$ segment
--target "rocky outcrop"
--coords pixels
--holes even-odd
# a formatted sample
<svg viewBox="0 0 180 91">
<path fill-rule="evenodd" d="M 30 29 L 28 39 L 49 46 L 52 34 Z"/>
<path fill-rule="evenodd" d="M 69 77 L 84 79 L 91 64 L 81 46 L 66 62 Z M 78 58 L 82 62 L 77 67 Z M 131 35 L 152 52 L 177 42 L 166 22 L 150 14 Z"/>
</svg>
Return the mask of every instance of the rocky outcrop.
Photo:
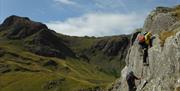
<svg viewBox="0 0 180 91">
<path fill-rule="evenodd" d="M 174 24 L 177 20 L 177 18 L 171 13 L 169 12 L 173 10 L 171 8 L 163 7 L 157 7 L 156 9 L 149 14 L 145 21 L 144 28 L 143 26 L 144 31 L 152 31 L 154 33 L 160 33 L 161 31 L 168 30 L 169 27 Z"/>
<path fill-rule="evenodd" d="M 160 46 L 158 37 L 157 36 L 153 43 L 154 46 L 153 47 L 149 49 L 148 54 L 149 54 L 148 57 L 149 66 L 143 66 L 142 59 L 143 59 L 141 55 L 143 53 L 139 50 L 141 50 L 138 44 L 134 44 L 129 50 L 129 54 L 127 56 L 126 62 L 127 66 L 122 70 L 122 78 L 118 80 L 117 81 L 114 86 L 112 91 L 127 91 L 127 86 L 125 78 L 128 71 L 130 70 L 134 71 L 136 76 L 144 78 L 136 82 L 138 87 L 137 91 L 179 91 L 174 89 L 177 89 L 180 85 L 180 81 L 179 83 L 180 77 L 180 32 L 177 32 L 175 36 L 169 37 L 166 41 L 163 48 Z M 146 81 L 148 82 L 143 89 L 142 86 L 144 85 L 144 81 Z"/>
<path fill-rule="evenodd" d="M 147 60 L 149 64 L 149 66 L 143 66 L 143 54 L 142 49 L 141 49 L 139 44 L 135 41 L 130 48 L 126 57 L 126 65 L 122 71 L 121 72 L 121 78 L 120 78 L 114 83 L 113 84 L 111 88 L 109 88 L 109 91 L 128 91 L 128 88 L 126 80 L 126 76 L 129 71 L 133 71 L 137 77 L 142 77 L 141 81 L 136 81 L 137 90 L 135 91 L 179 91 L 180 85 L 180 33 L 179 20 L 175 20 L 175 18 L 170 17 L 168 12 L 172 9 L 168 9 L 163 11 L 164 8 L 160 8 L 160 9 L 156 15 L 152 15 L 154 19 L 150 20 L 148 20 L 148 19 L 151 15 L 147 18 L 145 25 L 143 30 L 149 31 L 150 30 L 154 30 L 154 36 L 156 37 L 153 41 L 153 45 L 152 47 L 148 49 L 148 55 Z M 159 39 L 159 37 L 158 33 L 161 33 L 161 31 L 171 31 L 176 33 L 165 39 L 164 46 L 161 46 L 160 42 L 163 41 Z M 154 14 L 154 10 L 152 13 Z M 149 21 L 149 23 L 146 22 Z"/>
<path fill-rule="evenodd" d="M 101 39 L 93 45 L 90 49 L 92 50 L 89 50 L 93 52 L 98 51 L 102 51 L 105 55 L 110 56 L 117 56 L 118 54 L 122 56 L 122 57 L 126 57 L 124 56 L 126 55 L 129 44 L 129 40 L 131 39 L 127 38 L 129 37 L 125 35 L 123 36 L 117 36 L 106 38 L 106 37 Z"/>
<path fill-rule="evenodd" d="M 43 64 L 43 66 L 48 67 L 55 67 L 55 69 L 58 65 L 58 63 L 53 60 L 49 60 Z"/>
<path fill-rule="evenodd" d="M 64 78 L 60 78 L 62 79 L 53 80 L 46 83 L 43 87 L 44 90 L 49 90 L 55 88 L 56 88 L 63 83 L 66 79 Z"/>
</svg>

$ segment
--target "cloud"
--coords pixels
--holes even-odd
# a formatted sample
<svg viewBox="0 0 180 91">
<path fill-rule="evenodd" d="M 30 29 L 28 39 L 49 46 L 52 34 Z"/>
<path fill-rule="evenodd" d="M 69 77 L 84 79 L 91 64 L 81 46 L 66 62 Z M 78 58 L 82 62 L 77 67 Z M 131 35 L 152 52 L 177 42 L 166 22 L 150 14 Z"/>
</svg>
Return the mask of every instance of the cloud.
<svg viewBox="0 0 180 91">
<path fill-rule="evenodd" d="M 136 28 L 142 27 L 145 17 L 145 15 L 141 14 L 132 13 L 128 14 L 120 14 L 98 13 L 94 13 L 92 14 L 86 14 L 82 16 L 73 18 L 70 18 L 64 21 L 53 21 L 46 23 L 49 28 L 54 30 L 57 32 L 62 33 L 67 35 L 78 36 L 106 36 L 124 34 L 128 34 L 130 33 Z"/>
<path fill-rule="evenodd" d="M 56 3 L 53 3 L 54 6 L 54 4 L 61 8 L 64 6 L 62 5 L 67 5 L 71 7 L 71 11 L 72 9 L 76 10 L 75 9 L 79 10 L 76 12 L 80 11 L 84 13 L 97 12 L 110 12 L 108 13 L 112 12 L 111 13 L 117 12 L 115 13 L 119 12 L 123 12 L 122 11 L 126 13 L 129 13 L 129 10 L 126 4 L 123 0 L 84 0 L 86 1 L 78 0 L 52 0 Z"/>
<path fill-rule="evenodd" d="M 73 0 L 54 0 L 55 2 L 68 5 L 75 5 L 77 3 L 72 1 Z"/>
<path fill-rule="evenodd" d="M 117 10 L 121 9 L 126 12 L 129 12 L 128 8 L 124 2 L 123 0 L 92 0 L 96 3 L 95 4 L 98 8 L 105 9 L 112 9 L 114 11 L 119 11 Z"/>
</svg>

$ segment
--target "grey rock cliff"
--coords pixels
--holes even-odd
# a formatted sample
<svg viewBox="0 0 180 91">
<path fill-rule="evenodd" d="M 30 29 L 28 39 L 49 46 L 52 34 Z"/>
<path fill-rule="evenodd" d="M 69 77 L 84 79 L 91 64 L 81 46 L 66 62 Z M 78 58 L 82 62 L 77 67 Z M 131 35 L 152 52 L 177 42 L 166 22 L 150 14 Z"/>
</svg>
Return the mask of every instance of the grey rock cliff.
<svg viewBox="0 0 180 91">
<path fill-rule="evenodd" d="M 113 83 L 111 88 L 109 88 L 109 91 L 128 91 L 128 87 L 127 83 L 125 79 L 127 74 L 131 69 L 137 77 L 142 77 L 142 79 L 138 81 L 136 81 L 137 91 L 180 91 L 180 31 L 179 20 L 172 16 L 168 13 L 170 9 L 169 8 L 164 11 L 162 7 L 160 11 L 158 8 L 159 11 L 156 10 L 156 12 L 154 11 L 150 14 L 145 22 L 145 24 L 143 30 L 148 31 L 153 31 L 154 34 L 156 38 L 153 41 L 153 47 L 149 48 L 148 51 L 148 58 L 149 66 L 143 66 L 143 54 L 142 50 L 136 40 L 130 48 L 126 57 L 126 65 L 122 71 L 121 72 L 121 78 L 118 79 Z M 158 34 L 162 31 L 175 31 L 175 34 L 169 37 L 165 40 L 164 46 L 161 46 L 159 36 Z M 152 19 L 150 19 L 150 16 L 153 16 Z M 147 82 L 146 84 L 144 83 Z"/>
<path fill-rule="evenodd" d="M 160 46 L 159 41 L 160 41 L 157 37 L 154 41 L 153 44 L 154 46 L 149 49 L 148 54 L 149 54 L 148 57 L 149 66 L 143 66 L 143 62 L 139 45 L 136 43 L 129 49 L 129 53 L 127 56 L 126 62 L 127 66 L 122 70 L 122 74 L 121 79 L 118 79 L 115 83 L 112 91 L 128 91 L 127 88 L 127 84 L 125 79 L 126 75 L 129 70 L 133 70 L 136 76 L 141 77 L 143 77 L 144 78 L 140 80 L 142 81 L 137 81 L 136 84 L 138 88 L 137 91 L 180 91 L 174 89 L 178 89 L 176 88 L 180 87 L 180 32 L 177 32 L 175 36 L 169 37 L 166 41 L 163 48 Z M 144 83 L 144 81 L 148 81 L 144 88 L 141 88 Z"/>
<path fill-rule="evenodd" d="M 154 33 L 158 33 L 165 30 L 168 30 L 168 26 L 169 27 L 174 24 L 177 20 L 175 16 L 174 17 L 172 13 L 168 13 L 168 11 L 172 10 L 169 8 L 157 7 L 159 8 L 157 8 L 149 14 L 145 21 L 144 28 L 143 26 L 144 31 L 152 31 Z"/>
</svg>

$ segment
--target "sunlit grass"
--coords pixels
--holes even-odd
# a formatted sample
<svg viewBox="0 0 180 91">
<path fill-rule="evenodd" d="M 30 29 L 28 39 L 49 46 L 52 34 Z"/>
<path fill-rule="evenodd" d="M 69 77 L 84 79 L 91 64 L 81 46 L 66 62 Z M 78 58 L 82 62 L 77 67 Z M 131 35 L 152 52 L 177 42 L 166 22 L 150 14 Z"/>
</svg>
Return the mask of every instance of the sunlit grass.
<svg viewBox="0 0 180 91">
<path fill-rule="evenodd" d="M 13 41 L 8 41 L 4 40 L 6 41 L 0 43 L 0 48 L 1 48 L 6 51 L 6 54 L 2 57 L 1 58 L 5 64 L 8 64 L 11 71 L 3 74 L 0 74 L 0 83 L 1 91 L 45 91 L 42 86 L 52 80 L 56 80 L 60 78 L 64 78 L 66 79 L 62 84 L 55 88 L 53 88 L 47 91 L 54 91 L 54 89 L 66 91 L 75 91 L 79 89 L 86 88 L 91 88 L 98 86 L 104 88 L 115 79 L 114 77 L 106 74 L 97 70 L 94 65 L 90 64 L 87 63 L 82 60 L 69 58 L 65 59 L 61 59 L 52 57 L 48 57 L 40 56 L 24 50 L 22 42 L 18 41 L 17 40 L 15 44 Z M 58 63 L 58 68 L 55 70 L 50 69 L 43 66 L 43 63 L 47 61 L 48 60 L 53 60 Z M 21 69 L 27 69 L 27 71 L 21 71 Z M 20 71 L 15 71 L 16 68 L 20 69 Z M 27 66 L 26 62 L 30 62 L 29 66 L 28 64 Z M 64 70 L 62 69 L 66 68 L 69 70 Z M 36 72 L 31 72 L 31 71 L 35 71 Z"/>
</svg>

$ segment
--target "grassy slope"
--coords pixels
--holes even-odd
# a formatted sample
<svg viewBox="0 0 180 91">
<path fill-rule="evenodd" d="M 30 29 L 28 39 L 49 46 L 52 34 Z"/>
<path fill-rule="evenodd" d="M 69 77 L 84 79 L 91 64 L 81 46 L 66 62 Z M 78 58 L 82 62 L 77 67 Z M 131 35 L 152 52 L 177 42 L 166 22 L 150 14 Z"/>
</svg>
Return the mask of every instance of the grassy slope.
<svg viewBox="0 0 180 91">
<path fill-rule="evenodd" d="M 96 70 L 98 70 L 102 72 L 107 74 L 112 75 L 115 77 L 119 77 L 120 75 L 120 71 L 118 70 L 120 70 L 124 67 L 125 63 L 124 61 L 120 60 L 117 56 L 111 57 L 110 57 L 106 55 L 101 51 L 97 51 L 92 54 L 85 54 L 88 56 L 90 55 L 90 63 L 96 65 Z M 100 40 L 107 38 L 108 36 L 106 37 L 97 37 L 99 38 L 91 37 L 74 37 L 70 36 L 72 37 L 62 35 L 58 35 L 65 40 L 67 40 L 69 42 L 68 47 L 72 49 L 72 50 L 78 54 L 81 53 L 79 54 L 83 53 L 86 49 L 90 49 L 94 44 Z M 108 39 L 110 39 L 114 40 L 112 39 L 114 38 L 109 36 L 110 38 Z M 116 39 L 115 37 L 114 39 Z"/>
<path fill-rule="evenodd" d="M 6 51 L 5 55 L 0 59 L 1 63 L 4 64 L 8 64 L 9 69 L 11 69 L 11 71 L 6 73 L 0 74 L 0 85 L 1 91 L 43 91 L 47 90 L 49 91 L 53 91 L 56 89 L 60 91 L 62 90 L 65 91 L 75 91 L 82 88 L 90 88 L 98 86 L 103 87 L 105 86 L 113 80 L 116 79 L 113 77 L 105 74 L 96 70 L 94 66 L 86 63 L 82 61 L 81 60 L 68 58 L 65 60 L 55 58 L 45 57 L 39 56 L 26 51 L 23 49 L 21 40 L 17 41 L 9 41 L 2 39 L 1 38 L 0 47 L 1 48 Z M 55 80 L 62 79 L 60 78 L 65 78 L 65 81 L 64 81 L 51 89 L 47 89 L 43 86 L 50 81 Z M 58 67 L 55 69 L 51 67 L 47 67 L 41 66 L 48 60 L 53 60 L 58 63 Z M 20 69 L 20 71 L 15 71 L 15 69 Z M 26 69 L 25 71 L 21 71 L 21 69 Z"/>
<path fill-rule="evenodd" d="M 69 36 L 58 34 L 56 34 L 56 35 L 69 42 L 67 45 L 69 46 L 67 47 L 70 47 L 74 52 L 78 53 L 84 51 L 84 49 L 87 49 L 91 47 L 95 42 L 99 40 L 99 38 L 89 37 L 81 37 Z"/>
</svg>

